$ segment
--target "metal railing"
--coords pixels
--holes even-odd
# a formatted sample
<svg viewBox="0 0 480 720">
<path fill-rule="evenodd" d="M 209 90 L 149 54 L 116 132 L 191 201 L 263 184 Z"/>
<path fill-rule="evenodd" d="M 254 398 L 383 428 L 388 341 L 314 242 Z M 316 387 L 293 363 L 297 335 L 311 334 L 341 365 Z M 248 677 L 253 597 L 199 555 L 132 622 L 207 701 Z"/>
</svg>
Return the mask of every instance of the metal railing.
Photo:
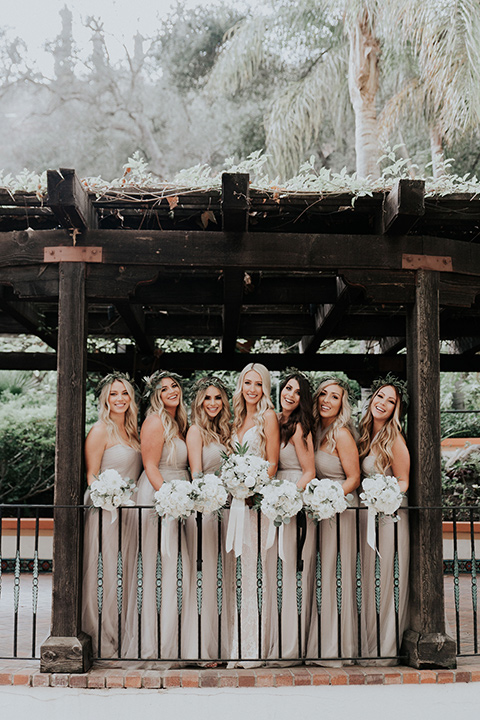
<svg viewBox="0 0 480 720">
<path fill-rule="evenodd" d="M 94 539 L 86 549 L 85 564 L 93 563 L 94 575 L 84 587 L 84 603 L 89 602 L 94 615 L 93 641 L 94 657 L 127 660 L 152 659 L 186 663 L 336 662 L 387 660 L 400 657 L 402 633 L 407 619 L 401 613 L 405 602 L 404 561 L 401 556 L 402 538 L 408 525 L 407 515 L 418 508 L 401 509 L 404 519 L 390 526 L 388 538 L 381 521 L 376 524 L 377 553 L 366 547 L 366 509 L 349 507 L 337 522 L 325 521 L 316 526 L 301 513 L 285 529 L 283 560 L 280 556 L 278 538 L 270 549 L 264 549 L 269 521 L 253 510 L 249 510 L 254 541 L 240 557 L 225 552 L 225 518 L 222 522 L 209 516 L 192 518 L 185 523 L 154 519 L 151 508 L 120 508 L 116 524 L 106 514 L 85 508 L 86 517 L 97 519 Z M 0 505 L 0 658 L 39 658 L 39 648 L 49 631 L 51 600 L 51 558 L 45 556 L 41 515 L 54 507 Z M 446 508 L 451 525 L 444 525 L 444 582 L 448 633 L 456 639 L 458 656 L 478 655 L 477 573 L 479 569 L 480 508 Z"/>
</svg>

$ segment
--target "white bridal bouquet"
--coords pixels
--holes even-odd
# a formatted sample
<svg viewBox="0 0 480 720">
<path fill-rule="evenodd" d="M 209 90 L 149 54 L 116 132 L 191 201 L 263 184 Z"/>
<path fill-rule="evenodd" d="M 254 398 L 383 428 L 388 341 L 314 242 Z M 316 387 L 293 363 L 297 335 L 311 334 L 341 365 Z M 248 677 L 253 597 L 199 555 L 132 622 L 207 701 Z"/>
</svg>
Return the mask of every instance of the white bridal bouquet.
<svg viewBox="0 0 480 720">
<path fill-rule="evenodd" d="M 235 448 L 236 452 L 226 458 L 222 464 L 220 477 L 223 482 L 225 487 L 231 494 L 234 499 L 244 500 L 258 492 L 262 486 L 270 482 L 268 474 L 269 463 L 260 457 L 247 454 L 248 447 L 246 444 L 241 446 L 237 443 Z"/>
<path fill-rule="evenodd" d="M 219 512 L 222 507 L 226 504 L 228 496 L 221 479 L 214 474 L 210 473 L 193 479 L 191 486 L 191 495 L 194 501 L 194 509 L 199 512 L 204 513 L 210 513 Z"/>
<path fill-rule="evenodd" d="M 393 476 L 383 475 L 378 473 L 370 477 L 365 478 L 362 483 L 363 492 L 360 494 L 360 498 L 367 507 L 372 508 L 377 512 L 386 515 L 392 515 L 397 511 L 401 504 L 404 496 L 399 487 L 397 479 Z"/>
<path fill-rule="evenodd" d="M 167 516 L 176 519 L 186 519 L 195 511 L 195 503 L 192 497 L 192 484 L 187 480 L 179 479 L 168 482 L 164 482 L 158 491 L 154 492 L 154 507 L 158 515 L 162 517 Z"/>
<path fill-rule="evenodd" d="M 365 478 L 362 483 L 363 492 L 360 495 L 360 499 L 368 508 L 367 535 L 367 542 L 369 546 L 376 550 L 375 543 L 375 517 L 377 513 L 391 516 L 397 511 L 401 504 L 404 496 L 399 487 L 397 479 L 393 476 L 388 476 L 378 473 L 370 477 Z M 400 518 L 392 518 L 395 521 Z"/>
<path fill-rule="evenodd" d="M 94 480 L 90 486 L 90 496 L 94 507 L 100 508 L 112 512 L 112 522 L 115 520 L 117 513 L 116 509 L 120 506 L 133 506 L 134 502 L 131 499 L 132 494 L 137 491 L 135 481 L 129 478 L 124 478 L 114 469 L 106 469 Z"/>
<path fill-rule="evenodd" d="M 261 511 L 273 522 L 274 526 L 279 527 L 283 524 L 288 524 L 292 516 L 296 515 L 303 508 L 303 502 L 302 495 L 294 482 L 278 479 L 261 488 L 262 499 L 260 506 Z"/>
<path fill-rule="evenodd" d="M 303 501 L 307 514 L 313 519 L 317 521 L 332 518 L 335 514 L 343 512 L 347 507 L 348 503 L 343 490 L 341 484 L 326 478 L 320 480 L 314 477 L 308 484 L 305 489 L 303 496 Z"/>
</svg>

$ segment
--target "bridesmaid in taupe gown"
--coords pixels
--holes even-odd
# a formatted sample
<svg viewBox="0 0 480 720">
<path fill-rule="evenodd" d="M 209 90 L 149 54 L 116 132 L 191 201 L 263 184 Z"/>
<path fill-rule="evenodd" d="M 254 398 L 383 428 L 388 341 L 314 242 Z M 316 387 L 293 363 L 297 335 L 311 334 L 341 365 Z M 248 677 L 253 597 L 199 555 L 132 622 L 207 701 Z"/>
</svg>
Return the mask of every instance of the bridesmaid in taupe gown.
<svg viewBox="0 0 480 720">
<path fill-rule="evenodd" d="M 222 380 L 214 376 L 206 376 L 196 384 L 191 413 L 191 423 L 186 439 L 190 469 L 193 478 L 206 474 L 218 474 L 223 460 L 223 456 L 231 452 L 231 415 L 226 388 Z M 204 661 L 214 660 L 218 657 L 228 657 L 228 626 L 231 621 L 224 598 L 220 604 L 217 592 L 217 564 L 219 560 L 219 550 L 223 573 L 225 573 L 224 534 L 225 522 L 221 525 L 219 537 L 219 524 L 216 514 L 209 513 L 202 516 L 202 564 L 203 578 L 202 584 L 201 621 L 199 620 L 197 598 L 192 596 L 193 603 L 189 610 L 194 620 L 193 625 L 198 628 L 199 621 L 201 629 L 199 654 Z M 194 516 L 186 522 L 189 551 L 193 562 L 198 557 L 197 530 Z M 215 662 L 206 663 L 210 667 L 215 667 Z"/>
<path fill-rule="evenodd" d="M 119 513 L 112 523 L 112 513 L 102 510 L 90 510 L 86 512 L 84 539 L 84 561 L 82 621 L 82 629 L 92 636 L 94 651 L 97 656 L 108 657 L 123 655 L 129 640 L 123 636 L 120 649 L 118 643 L 118 635 L 124 635 L 127 598 L 130 580 L 133 576 L 136 545 L 136 525 L 133 510 L 122 510 L 122 542 L 123 586 L 121 609 L 117 597 L 117 574 Z M 103 379 L 99 386 L 99 418 L 88 434 L 85 445 L 85 454 L 88 486 L 103 470 L 114 469 L 123 477 L 137 481 L 142 466 L 137 427 L 137 409 L 133 387 L 124 375 L 114 373 Z M 103 595 L 100 637 L 98 633 L 98 618 L 97 577 L 99 542 L 99 512 L 102 517 L 102 525 Z M 89 488 L 84 501 L 87 506 L 91 504 Z"/>
<path fill-rule="evenodd" d="M 380 660 L 379 665 L 396 664 L 403 633 L 407 625 L 408 615 L 409 532 L 408 510 L 401 510 L 397 513 L 401 522 L 395 523 L 388 517 L 379 519 L 377 536 L 380 568 L 380 612 L 377 619 L 375 591 L 375 551 L 363 540 L 363 571 L 364 605 L 367 629 L 366 650 L 363 654 L 372 657 L 380 655 L 390 660 Z M 409 485 L 410 457 L 401 426 L 401 418 L 408 404 L 408 397 L 405 383 L 390 374 L 385 378 L 377 380 L 373 385 L 367 409 L 360 423 L 360 434 L 359 449 L 363 478 L 377 473 L 396 476 L 401 492 L 406 493 Z M 398 615 L 395 611 L 394 582 L 395 529 L 397 534 L 398 568 Z M 366 534 L 366 512 L 362 515 L 364 530 Z M 402 505 L 408 505 L 406 495 Z"/>
<path fill-rule="evenodd" d="M 313 604 L 307 652 L 309 658 L 320 657 L 319 664 L 330 666 L 351 664 L 358 651 L 358 616 L 355 599 L 356 522 L 354 511 L 348 510 L 331 520 L 323 520 L 320 525 L 321 592 L 321 606 Z M 316 474 L 319 479 L 327 478 L 341 484 L 345 495 L 352 495 L 350 504 L 358 504 L 358 499 L 355 491 L 360 482 L 359 456 L 354 436 L 349 399 L 349 387 L 344 380 L 331 376 L 321 381 L 314 397 L 314 418 L 316 422 L 315 449 Z M 320 628 L 318 622 L 320 616 Z"/>
</svg>

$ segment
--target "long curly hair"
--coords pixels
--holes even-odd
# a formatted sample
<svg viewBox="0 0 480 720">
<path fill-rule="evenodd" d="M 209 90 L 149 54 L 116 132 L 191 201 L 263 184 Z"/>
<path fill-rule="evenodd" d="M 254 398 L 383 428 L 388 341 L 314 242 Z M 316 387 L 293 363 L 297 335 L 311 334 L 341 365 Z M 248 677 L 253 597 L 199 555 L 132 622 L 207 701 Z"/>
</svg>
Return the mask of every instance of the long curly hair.
<svg viewBox="0 0 480 720">
<path fill-rule="evenodd" d="M 301 373 L 292 372 L 283 379 L 279 387 L 280 395 L 288 383 L 293 379 L 299 383 L 300 401 L 298 406 L 290 415 L 286 420 L 282 420 L 282 414 L 279 419 L 280 437 L 281 444 L 285 447 L 288 443 L 295 432 L 298 424 L 302 425 L 303 439 L 306 446 L 309 433 L 313 431 L 314 426 L 313 417 L 313 403 L 310 385 L 306 377 Z"/>
<path fill-rule="evenodd" d="M 224 384 L 219 379 L 214 376 L 208 376 L 203 378 L 192 401 L 191 410 L 191 424 L 198 426 L 202 440 L 204 446 L 208 445 L 213 442 L 217 442 L 231 450 L 231 412 L 227 393 Z M 209 387 L 214 387 L 220 394 L 222 401 L 222 408 L 215 418 L 210 418 L 203 406 Z"/>
<path fill-rule="evenodd" d="M 146 415 L 156 414 L 160 417 L 164 430 L 164 445 L 167 450 L 166 460 L 174 462 L 176 456 L 174 439 L 179 436 L 185 437 L 188 426 L 188 418 L 186 409 L 183 400 L 183 389 L 176 375 L 173 377 L 167 374 L 164 374 L 155 388 L 150 395 L 150 405 L 147 411 Z M 172 379 L 178 386 L 180 391 L 180 398 L 178 408 L 177 406 L 174 418 L 166 410 L 161 396 L 162 384 L 162 380 L 168 378 Z"/>
<path fill-rule="evenodd" d="M 313 410 L 315 437 L 315 447 L 318 449 L 326 439 L 326 445 L 330 452 L 334 452 L 336 448 L 337 436 L 340 428 L 345 427 L 349 430 L 354 438 L 357 436 L 351 416 L 351 408 L 349 400 L 349 391 L 344 381 L 338 380 L 334 376 L 321 382 L 315 392 L 313 400 Z M 339 414 L 332 423 L 325 428 L 322 428 L 321 418 L 318 406 L 321 393 L 323 390 L 333 384 L 339 385 L 342 393 L 342 402 Z"/>
<path fill-rule="evenodd" d="M 398 389 L 394 386 L 387 383 L 379 387 L 370 398 L 366 411 L 360 422 L 359 428 L 360 432 L 360 439 L 358 443 L 360 462 L 372 452 L 375 457 L 375 466 L 380 473 L 386 474 L 387 470 L 391 467 L 393 460 L 393 446 L 395 441 L 399 435 L 403 436 L 401 421 L 402 411 L 402 401 Z M 374 421 L 371 409 L 373 403 L 379 392 L 386 387 L 392 387 L 395 392 L 396 402 L 394 410 L 392 414 L 377 434 L 373 437 L 373 427 Z"/>
<path fill-rule="evenodd" d="M 138 433 L 138 409 L 135 397 L 135 391 L 131 383 L 123 376 L 116 377 L 113 373 L 106 383 L 102 385 L 98 400 L 98 417 L 100 421 L 106 425 L 109 435 L 116 441 L 125 445 L 125 440 L 121 435 L 115 422 L 111 419 L 110 415 L 111 409 L 109 401 L 110 394 L 113 383 L 117 381 L 123 384 L 130 398 L 130 404 L 125 414 L 124 421 L 124 425 L 128 440 L 128 445 L 136 450 L 140 450 L 140 445 Z"/>
<path fill-rule="evenodd" d="M 263 395 L 257 404 L 257 408 L 254 417 L 254 422 L 259 432 L 262 457 L 266 458 L 266 446 L 265 423 L 264 415 L 267 409 L 275 409 L 270 398 L 271 386 L 271 378 L 268 370 L 263 364 L 257 363 L 249 363 L 241 372 L 237 380 L 236 388 L 232 399 L 234 416 L 233 427 L 233 433 L 237 433 L 244 423 L 247 415 L 246 405 L 243 393 L 243 385 L 246 374 L 252 370 L 256 372 L 260 375 L 262 382 Z"/>
</svg>

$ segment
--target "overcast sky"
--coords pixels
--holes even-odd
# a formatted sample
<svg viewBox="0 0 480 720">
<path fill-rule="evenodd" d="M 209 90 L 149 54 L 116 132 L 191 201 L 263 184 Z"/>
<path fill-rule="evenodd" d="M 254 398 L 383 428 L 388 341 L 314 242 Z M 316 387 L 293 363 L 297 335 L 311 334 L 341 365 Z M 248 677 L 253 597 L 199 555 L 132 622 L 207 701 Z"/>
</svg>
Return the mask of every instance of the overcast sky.
<svg viewBox="0 0 480 720">
<path fill-rule="evenodd" d="M 106 32 L 112 35 L 109 45 L 109 50 L 113 58 L 121 56 L 121 42 L 131 45 L 131 39 L 138 30 L 147 37 L 176 4 L 175 0 L 17 0 L 17 2 L 3 2 L 0 17 L 0 25 L 10 29 L 10 35 L 20 36 L 27 44 L 29 57 L 35 58 L 43 71 L 48 71 L 50 64 L 42 48 L 47 40 L 52 40 L 60 31 L 61 23 L 59 12 L 64 5 L 68 6 L 73 13 L 74 35 L 77 44 L 82 47 L 87 45 L 90 33 L 82 27 L 82 20 L 91 15 L 102 18 Z M 216 0 L 185 0 L 186 6 L 211 5 Z"/>
</svg>

